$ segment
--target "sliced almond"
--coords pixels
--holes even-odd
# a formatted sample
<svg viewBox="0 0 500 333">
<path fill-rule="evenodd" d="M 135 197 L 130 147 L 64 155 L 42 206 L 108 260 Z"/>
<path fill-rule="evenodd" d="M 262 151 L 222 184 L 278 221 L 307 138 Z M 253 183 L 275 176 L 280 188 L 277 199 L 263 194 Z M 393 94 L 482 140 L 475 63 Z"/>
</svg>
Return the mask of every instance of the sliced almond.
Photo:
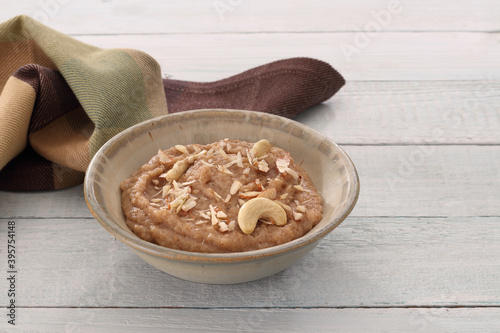
<svg viewBox="0 0 500 333">
<path fill-rule="evenodd" d="M 199 211 L 199 213 L 201 217 L 206 219 L 209 220 L 211 219 L 211 216 L 204 211 Z"/>
<path fill-rule="evenodd" d="M 302 185 L 294 185 L 294 188 L 298 190 L 299 191 L 306 191 L 303 187 Z"/>
<path fill-rule="evenodd" d="M 292 211 L 291 207 L 279 201 L 276 201 L 276 203 L 277 203 L 286 210 L 290 212 L 292 212 Z"/>
<path fill-rule="evenodd" d="M 218 223 L 219 229 L 220 232 L 225 232 L 229 230 L 228 225 L 224 222 L 220 222 Z"/>
<path fill-rule="evenodd" d="M 302 219 L 303 218 L 303 214 L 295 211 L 293 211 L 293 216 L 294 220 L 298 220 L 297 221 Z"/>
<path fill-rule="evenodd" d="M 302 213 L 307 211 L 307 208 L 306 207 L 302 205 L 298 205 L 296 208 L 296 209 L 298 212 L 302 212 Z"/>
<path fill-rule="evenodd" d="M 182 145 L 175 145 L 175 148 L 180 152 L 183 154 L 188 155 L 189 153 L 186 147 Z"/>
<path fill-rule="evenodd" d="M 224 200 L 222 196 L 216 192 L 217 191 L 212 190 L 215 196 L 221 200 L 223 201 Z"/>
<path fill-rule="evenodd" d="M 172 187 L 172 185 L 168 184 L 164 186 L 163 185 L 162 192 L 163 197 L 165 197 L 169 194 L 168 193 Z"/>
<path fill-rule="evenodd" d="M 268 164 L 265 160 L 261 160 L 258 164 L 258 169 L 263 172 L 265 172 L 269 171 L 269 167 Z"/>
<path fill-rule="evenodd" d="M 201 161 L 200 159 L 201 163 L 204 163 L 202 164 L 206 165 L 210 167 L 215 167 L 215 165 L 211 163 L 209 163 L 206 161 L 202 159 Z"/>
<path fill-rule="evenodd" d="M 227 159 L 228 157 L 228 156 L 224 150 L 219 146 L 217 152 L 218 150 L 218 152 L 223 158 Z"/>
<path fill-rule="evenodd" d="M 216 212 L 214 207 L 211 205 L 209 205 L 210 210 L 211 214 L 211 221 L 212 225 L 216 225 L 219 222 L 216 216 Z"/>
<path fill-rule="evenodd" d="M 248 199 L 257 197 L 261 192 L 257 191 L 250 191 L 248 192 L 240 193 L 240 195 L 239 196 L 244 199 Z"/>
<path fill-rule="evenodd" d="M 264 197 L 273 200 L 276 198 L 277 192 L 275 188 L 269 188 L 260 193 L 257 197 Z"/>
<path fill-rule="evenodd" d="M 288 167 L 286 168 L 285 169 L 286 173 L 290 174 L 296 181 L 299 177 L 299 174 L 294 170 Z"/>
<path fill-rule="evenodd" d="M 183 212 L 184 211 L 188 211 L 195 207 L 196 205 L 196 201 L 193 197 L 189 197 L 184 203 L 182 207 Z"/>
<path fill-rule="evenodd" d="M 238 167 L 243 168 L 243 161 L 242 156 L 240 151 L 238 151 L 236 157 L 236 163 Z"/>
<path fill-rule="evenodd" d="M 233 175 L 233 172 L 232 172 L 223 165 L 216 165 L 216 168 L 222 173 Z"/>
<path fill-rule="evenodd" d="M 242 183 L 237 180 L 234 180 L 232 184 L 229 193 L 232 195 L 236 194 L 241 187 L 242 185 Z"/>
<path fill-rule="evenodd" d="M 286 159 L 280 158 L 279 157 L 276 161 L 276 165 L 280 173 L 284 173 L 288 167 L 290 162 L 291 161 Z"/>
<path fill-rule="evenodd" d="M 164 164 L 168 163 L 172 160 L 165 152 L 160 149 L 161 150 L 158 150 L 159 161 Z"/>
<path fill-rule="evenodd" d="M 278 198 L 282 200 L 285 199 L 288 195 L 288 193 L 285 193 L 283 194 Z"/>
<path fill-rule="evenodd" d="M 251 153 L 248 149 L 246 152 L 248 163 L 251 165 L 253 165 L 254 155 L 253 157 Z"/>
<path fill-rule="evenodd" d="M 216 217 L 220 219 L 224 219 L 228 217 L 227 216 L 223 211 L 218 211 L 216 215 Z"/>
</svg>

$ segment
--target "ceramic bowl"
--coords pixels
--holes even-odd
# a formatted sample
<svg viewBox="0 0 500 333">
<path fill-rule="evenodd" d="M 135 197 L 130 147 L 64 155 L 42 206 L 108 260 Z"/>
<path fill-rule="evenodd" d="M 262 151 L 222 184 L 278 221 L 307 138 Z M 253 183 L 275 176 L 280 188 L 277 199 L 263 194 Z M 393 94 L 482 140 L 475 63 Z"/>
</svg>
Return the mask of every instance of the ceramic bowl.
<svg viewBox="0 0 500 333">
<path fill-rule="evenodd" d="M 112 235 L 126 244 L 140 257 L 148 263 L 173 276 L 195 282 L 219 284 L 241 283 L 266 277 L 285 269 L 300 259 L 318 244 L 320 240 L 340 224 L 352 210 L 358 198 L 359 182 L 355 167 L 345 152 L 327 137 L 312 129 L 295 121 L 270 114 L 250 111 L 213 109 L 188 111 L 159 117 L 136 125 L 120 133 L 107 142 L 95 155 L 87 170 L 84 186 L 86 202 L 95 219 Z M 166 248 L 140 239 L 127 228 L 121 206 L 119 184 L 158 152 L 158 148 L 166 149 L 178 144 L 211 143 L 226 138 L 255 141 L 265 138 L 277 146 L 289 151 L 296 162 L 302 165 L 324 199 L 323 217 L 319 224 L 303 237 L 281 245 L 255 251 L 219 254 L 190 252 Z"/>
</svg>

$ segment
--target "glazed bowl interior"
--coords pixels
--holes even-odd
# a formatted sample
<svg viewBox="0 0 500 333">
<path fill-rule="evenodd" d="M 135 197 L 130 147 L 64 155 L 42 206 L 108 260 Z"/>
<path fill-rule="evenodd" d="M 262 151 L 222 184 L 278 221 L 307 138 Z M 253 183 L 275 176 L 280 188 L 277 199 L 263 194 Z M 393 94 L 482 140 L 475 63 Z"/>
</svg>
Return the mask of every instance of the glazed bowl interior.
<svg viewBox="0 0 500 333">
<path fill-rule="evenodd" d="M 188 111 L 159 117 L 134 126 L 118 134 L 104 145 L 94 157 L 87 171 L 84 187 L 86 200 L 93 215 L 103 227 L 116 237 L 138 251 L 169 260 L 204 263 L 217 262 L 239 262 L 258 259 L 282 253 L 316 242 L 340 224 L 354 207 L 359 193 L 359 181 L 354 165 L 342 149 L 325 136 L 295 121 L 269 114 L 249 111 L 213 109 Z M 149 160 L 161 149 L 167 149 L 178 144 L 208 144 L 225 138 L 254 141 L 266 138 L 274 145 L 289 151 L 297 164 L 301 164 L 311 178 L 324 200 L 323 219 L 313 230 L 303 237 L 275 247 L 247 252 L 227 253 L 196 253 L 166 248 L 140 239 L 127 228 L 121 206 L 119 184 Z"/>
</svg>

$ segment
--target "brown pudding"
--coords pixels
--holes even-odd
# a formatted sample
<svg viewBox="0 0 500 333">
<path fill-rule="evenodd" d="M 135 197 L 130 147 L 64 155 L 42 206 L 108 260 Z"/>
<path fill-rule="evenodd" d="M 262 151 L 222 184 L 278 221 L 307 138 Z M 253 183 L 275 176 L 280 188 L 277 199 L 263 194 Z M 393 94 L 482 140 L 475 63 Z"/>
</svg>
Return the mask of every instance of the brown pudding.
<svg viewBox="0 0 500 333">
<path fill-rule="evenodd" d="M 306 172 L 296 164 L 289 153 L 278 147 L 271 146 L 267 140 L 262 140 L 257 143 L 226 139 L 207 145 L 194 144 L 183 146 L 179 145 L 160 152 L 121 184 L 122 196 L 122 207 L 127 219 L 127 225 L 137 236 L 147 241 L 170 248 L 196 252 L 237 252 L 255 250 L 282 244 L 303 236 L 313 228 L 322 218 L 322 200 Z M 244 212 L 257 222 L 243 233 L 241 224 L 244 219 L 239 215 L 241 207 L 251 200 L 254 207 Z M 278 215 L 266 214 L 261 216 L 257 213 L 262 205 L 287 218 L 278 222 Z M 266 198 L 257 202 L 253 198 Z"/>
</svg>

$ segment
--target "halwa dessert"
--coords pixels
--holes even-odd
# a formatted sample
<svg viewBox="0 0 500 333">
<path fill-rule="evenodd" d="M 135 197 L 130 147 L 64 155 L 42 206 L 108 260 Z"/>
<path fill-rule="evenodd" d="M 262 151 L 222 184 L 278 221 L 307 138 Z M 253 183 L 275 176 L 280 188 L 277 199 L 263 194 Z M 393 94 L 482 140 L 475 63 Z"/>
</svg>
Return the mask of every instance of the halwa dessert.
<svg viewBox="0 0 500 333">
<path fill-rule="evenodd" d="M 140 238 L 165 247 L 196 252 L 239 252 L 260 249 L 282 244 L 303 236 L 313 228 L 322 218 L 322 200 L 306 172 L 296 164 L 288 152 L 263 140 L 254 143 L 225 139 L 211 144 L 178 145 L 167 150 L 162 150 L 121 184 L 122 196 L 122 207 L 127 220 L 127 226 Z"/>
</svg>

